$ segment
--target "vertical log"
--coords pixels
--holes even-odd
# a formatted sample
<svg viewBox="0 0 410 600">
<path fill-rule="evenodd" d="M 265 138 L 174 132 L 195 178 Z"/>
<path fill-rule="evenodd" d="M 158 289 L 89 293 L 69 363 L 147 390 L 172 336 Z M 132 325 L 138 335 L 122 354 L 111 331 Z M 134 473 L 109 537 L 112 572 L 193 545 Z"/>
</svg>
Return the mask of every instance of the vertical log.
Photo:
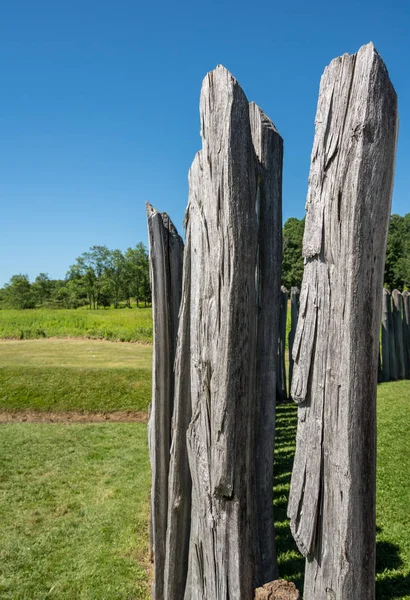
<svg viewBox="0 0 410 600">
<path fill-rule="evenodd" d="M 287 314 L 288 290 L 282 285 L 281 290 L 280 305 L 279 328 L 278 343 L 277 356 L 278 366 L 277 389 L 277 397 L 278 401 L 284 401 L 287 399 L 286 370 L 285 360 L 286 348 L 286 332 Z"/>
<path fill-rule="evenodd" d="M 297 287 L 291 287 L 291 326 L 288 338 L 289 367 L 289 390 L 291 390 L 291 386 L 293 373 L 293 358 L 292 353 L 297 324 L 299 311 L 299 296 L 300 292 Z"/>
<path fill-rule="evenodd" d="M 403 301 L 402 294 L 396 289 L 392 291 L 393 309 L 393 322 L 396 352 L 397 372 L 397 379 L 405 379 L 404 343 L 403 338 Z"/>
<path fill-rule="evenodd" d="M 325 71 L 321 81 L 309 183 L 303 253 L 306 260 L 301 294 L 299 320 L 295 339 L 292 396 L 299 404 L 297 442 L 288 510 L 292 532 L 299 548 L 306 558 L 304 600 L 375 600 L 375 566 L 376 382 L 384 263 L 391 202 L 398 121 L 396 95 L 383 62 L 370 42 L 352 56 L 346 54 L 332 61 Z"/>
<path fill-rule="evenodd" d="M 147 209 L 150 255 L 150 272 L 152 291 L 153 325 L 154 334 L 153 347 L 152 399 L 148 429 L 149 446 L 152 475 L 151 498 L 151 543 L 154 562 L 154 580 L 152 594 L 153 600 L 164 600 L 164 579 L 165 551 L 168 505 L 168 477 L 174 390 L 174 379 L 173 370 L 178 322 L 178 314 L 181 296 L 183 253 L 183 242 L 167 214 L 157 212 L 151 205 L 147 204 Z"/>
<path fill-rule="evenodd" d="M 396 381 L 398 378 L 398 364 L 397 349 L 395 339 L 395 330 L 393 317 L 392 304 L 392 299 L 390 299 L 390 309 L 388 317 L 389 319 L 389 330 L 390 332 L 389 337 L 390 347 L 390 381 Z"/>
<path fill-rule="evenodd" d="M 200 104 L 202 147 L 191 166 L 187 230 L 190 240 L 190 327 L 192 416 L 187 435 L 188 452 L 192 484 L 191 530 L 188 574 L 185 595 L 186 600 L 251 600 L 255 586 L 276 571 L 271 515 L 272 506 L 265 510 L 266 499 L 258 499 L 259 491 L 271 485 L 276 368 L 276 350 L 272 342 L 278 335 L 278 320 L 272 317 L 279 308 L 281 239 L 270 239 L 280 228 L 282 141 L 271 122 L 256 106 L 251 107 L 236 80 L 222 66 L 218 66 L 203 82 Z M 256 458 L 268 466 L 269 474 L 261 477 Z M 266 430 L 269 434 L 267 440 L 260 440 Z M 259 431 L 261 421 L 265 419 L 264 428 Z M 266 527 L 261 537 L 262 522 Z"/>
<path fill-rule="evenodd" d="M 391 309 L 391 299 L 390 292 L 385 288 L 383 288 L 382 313 L 382 342 L 381 340 L 382 348 L 382 380 L 386 382 L 390 381 L 390 327 L 391 321 L 390 317 Z"/>
<path fill-rule="evenodd" d="M 404 331 L 405 365 L 405 375 L 406 379 L 410 379 L 410 293 L 408 290 L 404 290 L 402 294 L 403 300 Z"/>
</svg>

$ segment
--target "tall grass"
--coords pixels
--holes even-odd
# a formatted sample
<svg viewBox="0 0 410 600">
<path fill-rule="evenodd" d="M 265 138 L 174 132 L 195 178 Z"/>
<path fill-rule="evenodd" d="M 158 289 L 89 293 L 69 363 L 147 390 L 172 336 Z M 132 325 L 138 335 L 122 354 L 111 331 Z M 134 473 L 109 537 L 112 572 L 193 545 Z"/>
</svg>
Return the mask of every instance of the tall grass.
<svg viewBox="0 0 410 600">
<path fill-rule="evenodd" d="M 113 341 L 152 342 L 152 319 L 151 308 L 134 308 L 132 309 L 104 309 L 98 310 L 76 309 L 66 309 L 0 310 L 0 338 L 7 339 L 33 339 L 55 337 L 81 337 L 95 339 L 105 339 Z"/>
</svg>

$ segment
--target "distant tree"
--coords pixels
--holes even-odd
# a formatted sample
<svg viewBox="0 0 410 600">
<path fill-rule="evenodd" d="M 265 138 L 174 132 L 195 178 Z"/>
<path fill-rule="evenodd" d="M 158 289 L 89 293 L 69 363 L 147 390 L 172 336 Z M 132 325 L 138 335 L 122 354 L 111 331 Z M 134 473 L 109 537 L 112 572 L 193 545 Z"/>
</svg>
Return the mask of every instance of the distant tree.
<svg viewBox="0 0 410 600">
<path fill-rule="evenodd" d="M 40 273 L 36 278 L 32 286 L 33 298 L 37 307 L 45 304 L 51 300 L 54 285 L 52 279 L 51 281 L 47 273 Z"/>
<path fill-rule="evenodd" d="M 33 293 L 31 284 L 27 275 L 18 274 L 11 277 L 9 283 L 6 284 L 4 288 L 4 302 L 6 306 L 10 308 L 21 309 L 34 308 L 35 304 L 34 294 Z"/>
<path fill-rule="evenodd" d="M 128 278 L 129 292 L 128 291 L 130 297 L 135 297 L 137 304 L 142 301 L 146 304 L 151 302 L 151 295 L 149 273 L 149 258 L 148 251 L 144 244 L 140 242 L 133 248 L 128 248 L 125 254 L 125 256 L 129 264 Z"/>
<path fill-rule="evenodd" d="M 386 257 L 385 274 L 385 284 L 390 290 L 397 289 L 402 290 L 410 287 L 410 213 L 403 216 L 395 214 L 391 216 L 388 236 Z"/>
<path fill-rule="evenodd" d="M 283 247 L 282 270 L 282 283 L 288 290 L 293 286 L 301 287 L 303 275 L 304 263 L 302 255 L 302 246 L 305 222 L 304 218 L 300 220 L 292 217 L 285 222 L 283 229 Z"/>
</svg>

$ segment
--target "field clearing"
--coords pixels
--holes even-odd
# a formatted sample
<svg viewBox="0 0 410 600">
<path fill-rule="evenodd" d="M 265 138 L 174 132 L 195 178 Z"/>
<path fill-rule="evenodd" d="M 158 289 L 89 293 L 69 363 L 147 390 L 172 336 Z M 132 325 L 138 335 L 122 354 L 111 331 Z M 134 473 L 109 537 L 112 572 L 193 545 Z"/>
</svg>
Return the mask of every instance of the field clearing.
<svg viewBox="0 0 410 600">
<path fill-rule="evenodd" d="M 6 309 L 0 310 L 0 338 L 21 340 L 57 337 L 79 337 L 95 339 L 105 339 L 113 341 L 132 342 L 152 342 L 152 314 L 151 307 L 146 308 L 89 310 L 84 308 L 80 309 L 32 309 L 20 310 Z"/>
<path fill-rule="evenodd" d="M 151 372 L 152 346 L 147 344 L 119 343 L 104 341 L 73 339 L 67 340 L 51 339 L 39 340 L 0 341 L 0 411 L 78 411 L 82 412 L 147 411 L 151 393 Z"/>
</svg>

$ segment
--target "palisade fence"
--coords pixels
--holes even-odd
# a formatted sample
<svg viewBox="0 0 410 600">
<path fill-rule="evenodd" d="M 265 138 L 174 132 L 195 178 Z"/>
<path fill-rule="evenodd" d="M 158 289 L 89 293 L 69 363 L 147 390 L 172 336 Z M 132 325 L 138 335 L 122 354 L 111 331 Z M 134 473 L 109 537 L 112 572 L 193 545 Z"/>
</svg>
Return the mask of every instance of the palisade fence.
<svg viewBox="0 0 410 600">
<path fill-rule="evenodd" d="M 410 379 L 410 293 L 407 289 L 402 292 L 395 290 L 391 293 L 384 287 L 383 297 L 379 361 L 378 382 L 386 382 L 406 379 Z M 286 334 L 286 329 L 280 329 L 278 344 L 278 371 L 285 380 L 278 379 L 277 400 L 283 400 L 287 398 L 286 391 L 291 389 L 293 366 L 293 360 L 292 353 L 299 312 L 299 302 L 300 292 L 297 287 L 292 287 L 290 297 L 290 332 Z M 284 311 L 284 322 L 286 323 L 288 304 L 288 290 L 282 286 L 280 311 Z M 285 368 L 285 362 L 286 344 L 288 348 L 289 366 L 287 374 Z"/>
<path fill-rule="evenodd" d="M 375 600 L 376 396 L 378 362 L 384 380 L 409 377 L 409 293 L 396 291 L 382 295 L 384 263 L 392 193 L 398 125 L 397 97 L 383 62 L 371 42 L 354 54 L 334 58 L 323 74 L 320 87 L 306 207 L 307 211 L 303 247 L 305 263 L 302 290 L 281 288 L 283 141 L 272 122 L 256 104 L 250 103 L 234 77 L 221 65 L 205 77 L 200 96 L 201 147 L 190 168 L 185 246 L 167 215 L 147 205 L 154 325 L 152 401 L 148 429 L 152 476 L 151 499 L 151 546 L 154 565 L 153 600 L 298 600 L 299 594 L 293 583 L 280 580 L 274 528 L 273 493 L 276 400 L 293 399 L 298 405 L 298 428 L 288 508 L 292 536 L 305 559 L 304 600 Z M 292 326 L 286 341 L 286 325 L 289 295 Z M 285 352 L 289 354 L 288 382 Z"/>
</svg>

